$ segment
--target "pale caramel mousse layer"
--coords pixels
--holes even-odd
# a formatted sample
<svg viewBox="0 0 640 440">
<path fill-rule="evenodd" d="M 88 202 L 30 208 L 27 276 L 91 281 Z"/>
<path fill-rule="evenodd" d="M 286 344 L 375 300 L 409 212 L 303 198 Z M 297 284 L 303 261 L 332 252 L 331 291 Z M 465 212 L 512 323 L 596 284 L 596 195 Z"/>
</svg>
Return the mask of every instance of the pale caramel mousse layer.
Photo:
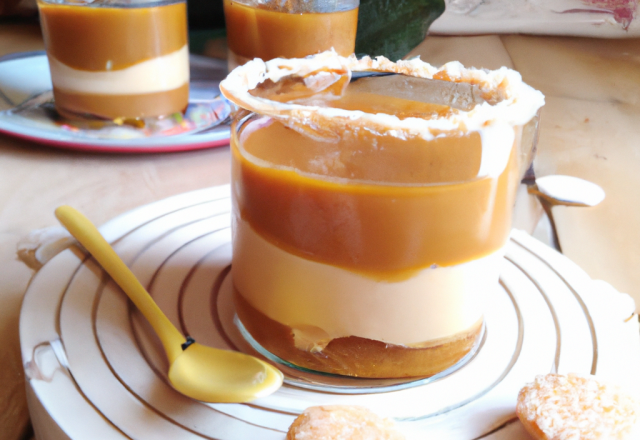
<svg viewBox="0 0 640 440">
<path fill-rule="evenodd" d="M 186 21 L 186 7 L 184 2 L 152 7 L 88 5 L 59 5 L 40 1 L 39 5 L 57 109 L 62 114 L 68 116 L 96 117 L 110 119 L 161 116 L 184 111 L 188 104 L 189 66 Z"/>
<path fill-rule="evenodd" d="M 445 338 L 468 329 L 482 318 L 484 301 L 498 278 L 503 254 L 498 252 L 486 257 L 450 267 L 431 267 L 421 270 L 413 277 L 392 282 L 382 282 L 336 266 L 315 262 L 288 252 L 267 241 L 254 231 L 248 223 L 236 217 L 234 223 L 234 261 L 232 272 L 235 286 L 253 306 L 269 317 L 292 328 L 295 333 L 296 346 L 305 349 L 321 349 L 331 339 L 353 335 L 411 347 L 424 346 L 428 341 Z M 391 314 L 390 304 L 399 311 Z"/>
</svg>

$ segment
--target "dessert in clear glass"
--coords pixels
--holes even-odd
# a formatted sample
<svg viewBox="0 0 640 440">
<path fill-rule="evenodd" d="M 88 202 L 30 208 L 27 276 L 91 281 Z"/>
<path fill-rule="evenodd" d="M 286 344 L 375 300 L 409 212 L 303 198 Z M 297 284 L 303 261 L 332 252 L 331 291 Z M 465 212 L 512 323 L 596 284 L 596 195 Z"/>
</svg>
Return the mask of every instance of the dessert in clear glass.
<svg viewBox="0 0 640 440">
<path fill-rule="evenodd" d="M 254 60 L 232 72 L 220 87 L 226 97 L 242 108 L 232 129 L 233 262 L 232 271 L 237 315 L 248 332 L 267 351 L 297 366 L 327 373 L 372 378 L 424 377 L 440 373 L 461 361 L 478 343 L 483 327 L 483 308 L 487 293 L 497 288 L 517 186 L 531 158 L 538 111 L 545 101 L 541 93 L 523 83 L 518 73 L 505 68 L 495 71 L 468 69 L 456 62 L 437 68 L 418 60 L 391 62 L 384 58 L 343 58 L 332 51 L 304 59 Z M 390 72 L 396 75 L 351 80 L 352 74 L 364 71 Z"/>
<path fill-rule="evenodd" d="M 189 64 L 186 5 L 185 1 L 109 0 L 83 1 L 60 1 L 38 0 L 40 17 L 51 74 L 56 110 L 66 117 L 95 117 L 105 119 L 156 117 L 184 111 L 188 105 L 189 83 Z"/>
<path fill-rule="evenodd" d="M 224 7 L 229 51 L 228 56 L 230 70 L 254 58 L 266 60 L 280 57 L 297 58 L 318 53 L 333 48 L 341 55 L 346 56 L 354 53 L 357 25 L 359 0 L 224 0 Z"/>
</svg>

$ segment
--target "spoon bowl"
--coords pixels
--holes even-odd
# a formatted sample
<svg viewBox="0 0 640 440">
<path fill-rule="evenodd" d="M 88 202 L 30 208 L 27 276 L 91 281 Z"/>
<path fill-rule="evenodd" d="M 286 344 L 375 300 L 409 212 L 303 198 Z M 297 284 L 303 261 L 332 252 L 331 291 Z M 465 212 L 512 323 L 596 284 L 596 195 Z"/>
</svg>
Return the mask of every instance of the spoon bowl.
<svg viewBox="0 0 640 440">
<path fill-rule="evenodd" d="M 551 175 L 535 179 L 536 188 L 531 191 L 537 195 L 546 199 L 553 205 L 558 205 L 588 207 L 592 207 L 597 205 L 605 199 L 605 191 L 599 186 L 593 183 L 573 176 L 557 175 Z"/>
<path fill-rule="evenodd" d="M 201 401 L 224 403 L 236 403 L 247 402 L 273 393 L 282 385 L 283 375 L 278 369 L 263 361 L 247 354 L 205 346 L 197 343 L 190 337 L 184 337 L 155 303 L 149 294 L 92 223 L 78 211 L 68 206 L 61 206 L 54 212 L 60 222 L 81 245 L 85 247 L 94 258 L 122 289 L 150 323 L 160 339 L 167 355 L 170 365 L 168 374 L 169 380 L 175 389 L 185 395 Z"/>
<path fill-rule="evenodd" d="M 173 387 L 180 392 L 198 400 L 223 403 L 245 402 L 269 395 L 278 389 L 282 383 L 282 373 L 268 364 L 252 356 L 240 353 L 216 349 L 193 342 L 171 365 L 168 374 L 169 379 Z"/>
</svg>

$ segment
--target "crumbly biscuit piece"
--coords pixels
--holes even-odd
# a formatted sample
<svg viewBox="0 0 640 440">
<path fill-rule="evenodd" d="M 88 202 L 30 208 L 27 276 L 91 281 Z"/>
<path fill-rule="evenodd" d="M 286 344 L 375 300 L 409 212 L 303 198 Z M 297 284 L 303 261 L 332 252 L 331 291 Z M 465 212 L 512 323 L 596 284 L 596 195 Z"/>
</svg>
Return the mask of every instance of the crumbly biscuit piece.
<svg viewBox="0 0 640 440">
<path fill-rule="evenodd" d="M 319 406 L 307 408 L 293 423 L 289 429 L 286 440 L 404 440 L 404 436 L 396 431 L 392 421 L 380 417 L 365 408 L 356 406 Z"/>
<path fill-rule="evenodd" d="M 639 402 L 616 387 L 599 383 L 593 376 L 548 374 L 537 376 L 534 382 L 526 385 L 519 393 L 516 411 L 525 428 L 538 440 L 623 440 L 640 438 L 638 430 L 638 420 L 640 416 L 640 406 Z"/>
</svg>

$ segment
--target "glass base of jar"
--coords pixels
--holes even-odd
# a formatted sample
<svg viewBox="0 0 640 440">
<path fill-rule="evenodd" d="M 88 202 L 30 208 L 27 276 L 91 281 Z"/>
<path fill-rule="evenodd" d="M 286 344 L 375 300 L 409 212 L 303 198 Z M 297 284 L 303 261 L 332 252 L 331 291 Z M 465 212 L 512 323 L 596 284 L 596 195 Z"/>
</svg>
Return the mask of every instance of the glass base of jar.
<svg viewBox="0 0 640 440">
<path fill-rule="evenodd" d="M 100 119 L 104 120 L 127 119 L 135 119 L 166 116 L 175 113 L 184 112 L 189 103 L 189 84 L 185 84 L 176 89 L 153 93 L 142 94 L 120 95 L 93 94 L 70 92 L 54 88 L 54 100 L 56 108 L 59 114 L 68 119 Z"/>
<path fill-rule="evenodd" d="M 441 372 L 456 364 L 469 353 L 478 340 L 482 327 L 482 320 L 465 331 L 449 337 L 430 341 L 422 347 L 416 348 L 392 344 L 356 336 L 341 337 L 330 340 L 325 346 L 317 350 L 305 350 L 297 347 L 292 329 L 268 317 L 252 306 L 236 290 L 234 298 L 237 313 L 249 333 L 268 351 L 294 364 L 311 370 L 340 375 L 371 378 L 427 377 Z"/>
<path fill-rule="evenodd" d="M 285 384 L 314 391 L 351 395 L 390 392 L 422 386 L 446 377 L 461 369 L 476 357 L 486 340 L 486 326 L 483 322 L 478 339 L 472 349 L 458 362 L 442 372 L 426 377 L 393 378 L 377 379 L 339 375 L 313 370 L 296 365 L 281 358 L 270 352 L 257 342 L 245 327 L 236 313 L 233 321 L 243 339 L 251 348 L 271 362 L 283 372 L 285 376 L 284 380 Z"/>
<path fill-rule="evenodd" d="M 373 379 L 413 379 L 433 376 L 456 366 L 471 353 L 475 351 L 482 337 L 484 325 L 481 321 L 468 330 L 451 338 L 437 341 L 423 348 L 406 347 L 354 336 L 333 339 L 322 350 L 310 351 L 299 349 L 295 345 L 292 329 L 269 318 L 254 308 L 236 291 L 234 301 L 244 337 L 255 349 L 276 362 L 304 371 L 343 376 Z"/>
</svg>

